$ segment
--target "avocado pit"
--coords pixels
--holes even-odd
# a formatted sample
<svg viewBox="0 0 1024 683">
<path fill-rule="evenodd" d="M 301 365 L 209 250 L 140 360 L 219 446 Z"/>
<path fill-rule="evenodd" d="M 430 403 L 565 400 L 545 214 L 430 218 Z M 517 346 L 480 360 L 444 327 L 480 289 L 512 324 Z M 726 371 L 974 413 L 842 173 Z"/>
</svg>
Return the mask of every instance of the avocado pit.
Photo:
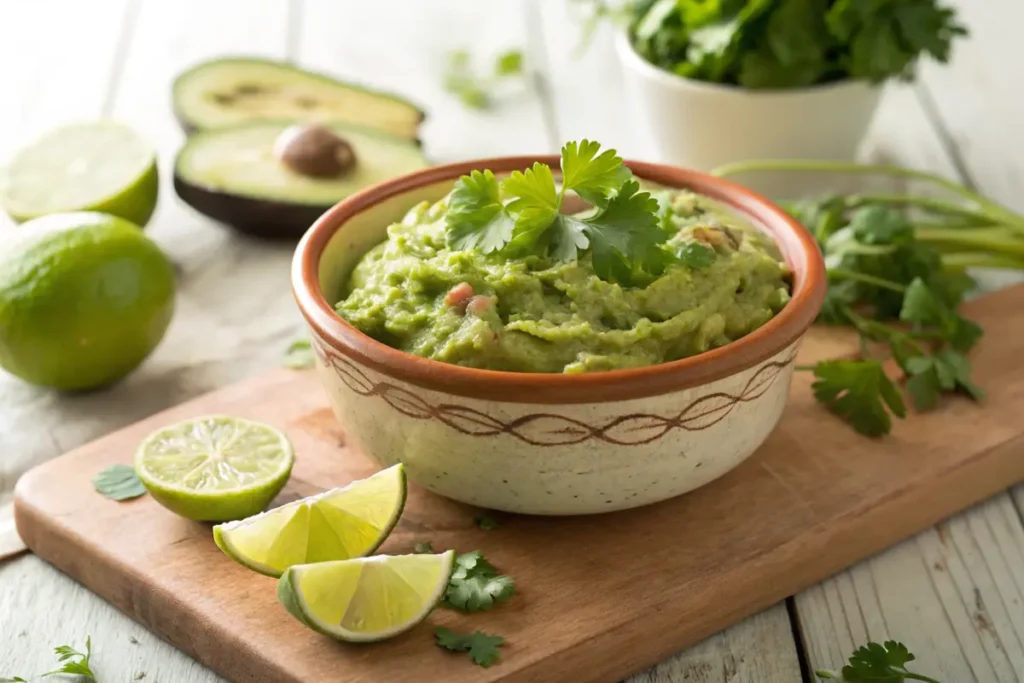
<svg viewBox="0 0 1024 683">
<path fill-rule="evenodd" d="M 288 168 L 298 174 L 318 178 L 333 178 L 346 174 L 354 168 L 357 160 L 352 146 L 345 140 L 324 126 L 313 124 L 296 124 L 285 129 L 276 140 L 274 147 L 275 156 Z"/>
</svg>

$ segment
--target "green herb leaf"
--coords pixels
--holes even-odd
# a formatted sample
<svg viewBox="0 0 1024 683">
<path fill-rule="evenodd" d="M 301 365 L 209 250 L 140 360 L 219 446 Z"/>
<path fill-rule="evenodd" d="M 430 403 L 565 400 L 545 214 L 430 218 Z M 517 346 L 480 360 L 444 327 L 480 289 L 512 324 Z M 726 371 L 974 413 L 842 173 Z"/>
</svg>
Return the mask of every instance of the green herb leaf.
<svg viewBox="0 0 1024 683">
<path fill-rule="evenodd" d="M 116 464 L 102 470 L 92 480 L 95 490 L 111 500 L 122 501 L 139 497 L 146 493 L 146 489 L 131 466 Z"/>
<path fill-rule="evenodd" d="M 869 436 L 882 436 L 891 430 L 891 414 L 903 419 L 906 413 L 904 402 L 899 389 L 885 373 L 881 363 L 875 360 L 828 360 L 817 363 L 812 370 L 817 379 L 812 386 L 816 399 L 827 406 L 830 410 L 850 423 L 857 432 Z"/>
<path fill-rule="evenodd" d="M 707 246 L 697 242 L 689 242 L 679 246 L 675 251 L 675 255 L 679 262 L 686 266 L 695 270 L 703 269 L 709 267 L 715 262 L 717 255 L 713 249 Z"/>
<path fill-rule="evenodd" d="M 941 683 L 935 679 L 908 671 L 907 665 L 916 659 L 904 644 L 894 641 L 887 641 L 882 645 L 872 642 L 858 648 L 850 657 L 848 664 L 842 668 L 841 673 L 830 670 L 818 670 L 814 673 L 822 680 L 837 680 L 843 683 L 903 683 L 908 680 L 924 681 L 928 683 Z"/>
<path fill-rule="evenodd" d="M 595 206 L 604 206 L 611 195 L 617 192 L 632 177 L 632 173 L 615 151 L 610 149 L 598 154 L 601 147 L 599 143 L 585 139 L 577 143 L 576 141 L 566 143 L 561 150 L 561 166 L 564 186 Z"/>
<path fill-rule="evenodd" d="M 435 639 L 438 646 L 453 652 L 465 652 L 472 661 L 482 667 L 487 668 L 500 661 L 500 653 L 498 649 L 505 643 L 504 639 L 499 636 L 486 634 L 479 630 L 466 634 L 458 634 L 444 627 L 436 627 L 435 632 Z"/>
<path fill-rule="evenodd" d="M 282 363 L 284 367 L 295 370 L 307 369 L 314 366 L 314 356 L 310 339 L 300 339 L 292 342 L 287 349 L 283 358 Z"/>
<path fill-rule="evenodd" d="M 414 554 L 433 554 L 436 552 L 432 546 L 431 542 L 419 542 L 414 544 L 413 549 Z"/>
<path fill-rule="evenodd" d="M 504 602 L 511 598 L 515 590 L 514 581 L 510 576 L 502 575 L 485 559 L 480 551 L 474 551 L 456 556 L 455 567 L 445 597 L 446 604 L 462 611 L 468 612 L 485 611 L 490 609 L 497 603 Z"/>
<path fill-rule="evenodd" d="M 443 81 L 445 89 L 459 98 L 466 107 L 477 109 L 485 109 L 493 103 L 492 91 L 501 81 L 514 77 L 521 76 L 524 72 L 524 62 L 523 53 L 519 50 L 510 50 L 498 55 L 494 63 L 493 72 L 489 77 L 481 78 L 474 71 L 470 54 L 465 50 L 457 50 L 449 53 Z"/>
<path fill-rule="evenodd" d="M 496 77 L 500 77 L 517 76 L 522 74 L 524 70 L 524 57 L 521 50 L 511 50 L 499 55 L 496 59 L 494 67 L 494 72 Z"/>
<path fill-rule="evenodd" d="M 456 181 L 449 198 L 446 220 L 447 240 L 456 248 L 465 250 L 476 249 L 486 254 L 501 249 L 512 237 L 514 222 L 500 200 L 498 181 L 490 170 L 472 172 Z"/>
<path fill-rule="evenodd" d="M 626 182 L 615 196 L 595 215 L 582 221 L 585 225 L 584 231 L 590 242 L 595 273 L 602 279 L 624 283 L 633 281 L 634 265 L 650 273 L 658 273 L 664 267 L 666 252 L 659 247 L 668 237 L 659 227 L 657 215 L 658 203 L 648 192 L 640 192 L 638 182 L 631 180 Z"/>
<path fill-rule="evenodd" d="M 90 667 L 91 647 L 91 637 L 87 636 L 86 641 L 86 649 L 84 653 L 76 650 L 72 646 L 63 645 L 55 648 L 55 653 L 62 664 L 60 668 L 42 674 L 43 677 L 62 674 L 80 675 L 95 680 L 95 674 Z"/>
<path fill-rule="evenodd" d="M 499 528 L 499 524 L 495 518 L 487 514 L 482 514 L 476 515 L 475 522 L 478 527 L 483 530 L 491 530 Z"/>
</svg>

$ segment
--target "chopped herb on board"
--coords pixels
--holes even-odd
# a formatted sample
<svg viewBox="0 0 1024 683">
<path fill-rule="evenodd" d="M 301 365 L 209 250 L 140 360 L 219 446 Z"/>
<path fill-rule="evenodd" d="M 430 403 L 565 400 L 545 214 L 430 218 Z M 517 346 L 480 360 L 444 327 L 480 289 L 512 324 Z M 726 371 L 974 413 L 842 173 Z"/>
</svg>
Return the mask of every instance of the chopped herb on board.
<svg viewBox="0 0 1024 683">
<path fill-rule="evenodd" d="M 117 501 L 123 501 L 139 497 L 146 493 L 146 489 L 137 475 L 133 467 L 121 464 L 116 464 L 106 468 L 93 477 L 92 482 L 95 490 L 109 499 Z"/>
<path fill-rule="evenodd" d="M 487 668 L 497 663 L 501 656 L 498 648 L 504 644 L 504 639 L 500 636 L 486 634 L 479 630 L 466 634 L 459 634 L 443 627 L 436 627 L 435 632 L 435 639 L 438 646 L 453 652 L 465 652 L 472 661 L 482 667 Z"/>
</svg>

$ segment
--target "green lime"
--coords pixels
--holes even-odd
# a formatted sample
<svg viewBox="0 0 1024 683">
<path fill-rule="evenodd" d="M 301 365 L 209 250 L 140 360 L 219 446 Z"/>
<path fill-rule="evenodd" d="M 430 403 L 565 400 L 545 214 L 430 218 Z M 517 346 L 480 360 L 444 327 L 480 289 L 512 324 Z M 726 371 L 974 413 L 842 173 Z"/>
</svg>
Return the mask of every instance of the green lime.
<svg viewBox="0 0 1024 683">
<path fill-rule="evenodd" d="M 18 222 L 54 213 L 89 210 L 112 214 L 144 227 L 156 207 L 159 183 L 155 151 L 131 129 L 110 121 L 71 124 L 50 132 L 19 151 L 6 170 L 5 180 L 0 190 L 0 205 Z"/>
<path fill-rule="evenodd" d="M 0 367 L 28 382 L 64 390 L 80 390 L 105 385 L 123 377 L 139 365 L 160 342 L 173 315 L 175 286 L 173 266 L 161 250 L 132 223 L 110 215 L 84 212 L 46 216 L 0 231 Z"/>
<path fill-rule="evenodd" d="M 278 597 L 289 612 L 307 626 L 323 634 L 338 640 L 353 642 L 372 642 L 386 639 L 408 630 L 423 620 L 438 603 L 446 591 L 453 570 L 454 550 L 446 553 L 391 556 L 384 555 L 340 561 L 298 565 L 288 568 L 278 581 Z"/>
<path fill-rule="evenodd" d="M 157 430 L 141 442 L 137 449 L 134 463 L 137 474 L 151 495 L 160 503 L 177 514 L 198 521 L 222 521 L 240 519 L 262 511 L 280 491 L 288 480 L 294 461 L 293 447 L 285 434 L 270 425 L 235 417 L 214 415 L 184 421 Z"/>
<path fill-rule="evenodd" d="M 276 577 L 292 565 L 351 559 L 372 554 L 388 536 L 402 513 L 406 497 L 406 481 L 403 466 L 399 464 L 351 484 L 291 503 L 250 518 L 213 527 L 215 542 L 229 557 L 257 572 Z"/>
</svg>

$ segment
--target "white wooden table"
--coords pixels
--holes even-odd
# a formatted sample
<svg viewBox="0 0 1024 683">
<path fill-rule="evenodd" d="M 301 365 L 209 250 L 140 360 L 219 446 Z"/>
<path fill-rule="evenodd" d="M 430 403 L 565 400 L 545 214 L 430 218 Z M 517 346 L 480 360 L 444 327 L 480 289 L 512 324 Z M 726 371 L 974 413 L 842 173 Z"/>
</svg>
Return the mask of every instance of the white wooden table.
<svg viewBox="0 0 1024 683">
<path fill-rule="evenodd" d="M 165 341 L 140 370 L 111 390 L 69 397 L 31 387 L 0 373 L 0 505 L 22 472 L 87 440 L 213 388 L 273 366 L 300 327 L 287 282 L 291 248 L 242 238 L 191 212 L 176 200 L 166 176 L 182 136 L 170 112 L 170 79 L 197 60 L 228 53 L 269 55 L 406 93 L 430 111 L 423 138 L 434 160 L 557 150 L 562 141 L 589 135 L 633 158 L 649 157 L 648 143 L 631 133 L 617 65 L 605 33 L 582 59 L 575 56 L 578 33 L 562 0 L 103 0 L 0 0 L 0 160 L 31 136 L 63 121 L 109 115 L 134 125 L 160 148 L 164 178 L 160 208 L 149 231 L 180 268 L 177 316 Z M 814 667 L 838 666 L 857 643 L 893 637 L 905 641 L 918 656 L 918 669 L 949 683 L 1024 681 L 1024 488 L 994 498 L 707 640 L 633 679 L 652 683 L 717 682 L 773 683 L 805 680 Z M 952 68 L 925 67 L 919 84 L 889 92 L 865 150 L 866 156 L 929 168 L 965 181 L 1020 211 L 1024 208 L 1024 105 L 1015 53 L 1024 6 L 1015 0 L 958 1 L 974 37 L 959 48 Z M 32 674 L 52 668 L 51 646 L 93 637 L 95 667 L 104 682 L 138 680 L 165 683 L 205 683 L 221 679 L 31 555 L 0 563 L 0 676 Z M 467 111 L 440 88 L 446 51 L 468 47 L 483 63 L 502 49 L 521 47 L 527 55 L 531 77 L 488 112 Z"/>
</svg>

